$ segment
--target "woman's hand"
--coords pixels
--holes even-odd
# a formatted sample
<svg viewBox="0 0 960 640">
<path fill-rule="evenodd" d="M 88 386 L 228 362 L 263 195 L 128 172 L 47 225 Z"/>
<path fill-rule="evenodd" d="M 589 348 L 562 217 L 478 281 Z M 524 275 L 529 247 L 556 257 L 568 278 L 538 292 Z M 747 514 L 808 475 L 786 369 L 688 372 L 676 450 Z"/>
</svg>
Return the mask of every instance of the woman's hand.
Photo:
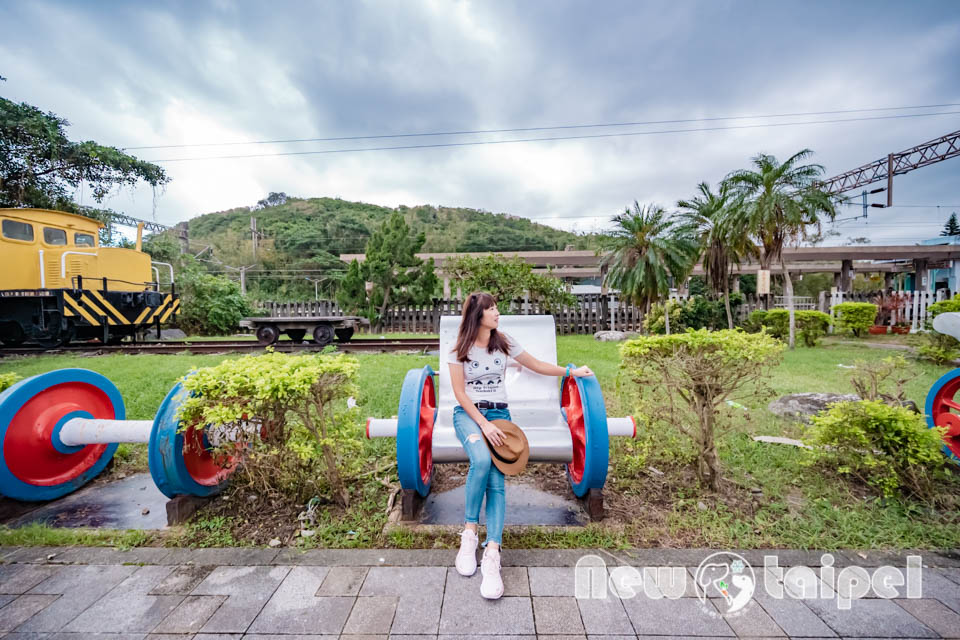
<svg viewBox="0 0 960 640">
<path fill-rule="evenodd" d="M 492 444 L 498 446 L 504 444 L 504 434 L 501 429 L 491 422 L 486 420 L 480 427 L 484 434 L 490 442 Z"/>
<path fill-rule="evenodd" d="M 584 365 L 576 369 L 572 369 L 570 373 L 576 377 L 583 377 L 587 376 L 594 375 L 592 371 L 590 370 L 588 366 Z"/>
</svg>

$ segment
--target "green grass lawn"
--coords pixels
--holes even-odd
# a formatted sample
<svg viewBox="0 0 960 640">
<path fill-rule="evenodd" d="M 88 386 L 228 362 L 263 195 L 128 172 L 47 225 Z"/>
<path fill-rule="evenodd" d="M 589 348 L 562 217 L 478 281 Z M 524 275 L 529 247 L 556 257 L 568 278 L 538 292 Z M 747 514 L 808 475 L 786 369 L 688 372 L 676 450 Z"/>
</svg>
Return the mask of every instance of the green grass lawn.
<svg viewBox="0 0 960 640">
<path fill-rule="evenodd" d="M 686 480 L 683 456 L 674 452 L 685 443 L 670 426 L 660 425 L 658 433 L 641 434 L 636 441 L 617 439 L 611 446 L 611 472 L 605 491 L 610 505 L 632 505 L 629 510 L 575 533 L 504 533 L 506 547 L 645 546 L 852 548 L 960 548 L 960 522 L 956 513 L 939 513 L 916 505 L 876 500 L 834 476 L 800 467 L 797 448 L 753 442 L 751 434 L 801 436 L 802 427 L 771 415 L 764 405 L 777 395 L 805 391 L 852 392 L 849 367 L 857 360 L 879 360 L 895 353 L 888 350 L 828 342 L 822 346 L 785 351 L 783 363 L 773 371 L 769 382 L 775 396 L 753 404 L 718 445 L 725 476 L 745 489 L 760 487 L 764 497 L 750 508 L 713 497 Z M 36 356 L 0 360 L 0 373 L 15 372 L 24 377 L 60 368 L 77 367 L 98 371 L 113 381 L 123 393 L 129 419 L 150 419 L 174 382 L 192 368 L 217 364 L 224 356 L 183 354 L 174 355 Z M 327 547 L 420 546 L 457 546 L 453 536 L 428 537 L 401 531 L 382 536 L 388 489 L 369 476 L 354 483 L 355 502 L 348 513 L 321 513 L 317 534 L 308 544 Z M 352 354 L 360 362 L 358 402 L 362 416 L 388 417 L 396 414 L 401 384 L 407 369 L 438 365 L 437 357 L 400 354 Z M 628 415 L 632 407 L 629 385 L 618 378 L 618 343 L 599 343 L 590 336 L 559 336 L 558 362 L 590 366 L 601 381 L 609 416 Z M 229 517 L 203 515 L 178 535 L 165 537 L 166 544 L 244 543 L 229 536 Z M 951 368 L 911 362 L 917 373 L 906 386 L 907 395 L 921 407 L 930 384 Z M 0 528 L 0 544 L 69 543 L 72 539 L 68 533 L 45 534 L 43 528 L 14 532 Z M 365 453 L 374 469 L 396 457 L 394 439 L 365 440 Z M 121 448 L 119 455 L 126 471 L 146 468 L 143 444 Z M 75 542 L 117 543 L 117 536 L 78 534 Z M 646 470 L 649 465 L 666 472 L 666 480 L 658 480 Z M 140 537 L 122 538 L 136 544 Z M 148 535 L 141 543 L 153 543 Z"/>
</svg>

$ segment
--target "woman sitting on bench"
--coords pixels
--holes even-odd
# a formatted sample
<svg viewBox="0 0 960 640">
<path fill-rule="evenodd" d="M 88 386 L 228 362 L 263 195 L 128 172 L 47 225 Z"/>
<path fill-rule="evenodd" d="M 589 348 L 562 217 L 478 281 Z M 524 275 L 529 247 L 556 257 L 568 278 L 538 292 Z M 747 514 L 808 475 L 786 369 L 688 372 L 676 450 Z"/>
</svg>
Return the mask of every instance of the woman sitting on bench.
<svg viewBox="0 0 960 640">
<path fill-rule="evenodd" d="M 480 505 L 486 493 L 486 537 L 481 565 L 482 580 L 480 591 L 484 598 L 499 598 L 504 591 L 500 572 L 500 547 L 505 514 L 504 474 L 491 462 L 491 455 L 483 436 L 493 445 L 502 445 L 504 434 L 491 420 L 499 419 L 510 420 L 505 383 L 507 358 L 511 357 L 520 364 L 542 375 L 563 376 L 566 368 L 539 360 L 528 353 L 511 336 L 498 331 L 499 313 L 494 297 L 487 292 L 473 292 L 465 301 L 456 345 L 447 355 L 453 392 L 459 404 L 454 408 L 453 419 L 455 433 L 468 455 L 470 464 L 465 490 L 465 527 L 461 534 L 461 546 L 455 562 L 458 573 L 465 576 L 473 575 L 477 569 L 476 554 Z M 580 377 L 594 374 L 586 365 L 570 371 L 571 375 Z"/>
</svg>

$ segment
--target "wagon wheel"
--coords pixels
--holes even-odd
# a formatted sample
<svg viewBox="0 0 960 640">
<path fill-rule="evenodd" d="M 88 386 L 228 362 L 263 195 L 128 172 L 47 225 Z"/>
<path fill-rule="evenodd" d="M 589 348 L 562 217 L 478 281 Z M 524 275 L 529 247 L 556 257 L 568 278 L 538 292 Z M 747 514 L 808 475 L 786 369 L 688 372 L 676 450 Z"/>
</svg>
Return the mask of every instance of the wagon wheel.
<svg viewBox="0 0 960 640">
<path fill-rule="evenodd" d="M 583 497 L 591 489 L 601 489 L 605 483 L 607 472 L 609 453 L 609 436 L 605 407 L 599 383 L 595 376 L 582 377 L 564 376 L 561 385 L 561 402 L 571 434 L 573 443 L 573 460 L 566 465 L 566 475 L 576 496 Z"/>
<path fill-rule="evenodd" d="M 313 337 L 315 342 L 320 346 L 324 346 L 333 341 L 334 335 L 334 330 L 331 326 L 322 324 L 316 326 L 313 331 Z"/>
<path fill-rule="evenodd" d="M 9 347 L 16 347 L 23 343 L 25 336 L 24 332 L 20 324 L 14 321 L 0 323 L 0 342 Z"/>
<path fill-rule="evenodd" d="M 354 327 L 349 327 L 347 328 L 343 328 L 335 329 L 335 333 L 336 337 L 339 342 L 346 342 L 350 340 L 354 334 Z"/>
<path fill-rule="evenodd" d="M 179 407 L 190 394 L 183 387 L 182 382 L 174 386 L 165 398 L 155 418 L 149 442 L 149 464 L 151 475 L 159 490 L 169 498 L 184 494 L 203 497 L 215 494 L 223 488 L 236 466 L 238 459 L 234 456 L 221 457 L 215 455 L 208 440 L 205 427 L 190 427 L 181 431 L 181 422 L 176 415 Z"/>
<path fill-rule="evenodd" d="M 106 467 L 117 449 L 118 444 L 100 444 L 69 446 L 60 443 L 56 435 L 65 423 L 73 418 L 125 419 L 123 399 L 116 387 L 103 375 L 84 369 L 61 369 L 22 380 L 0 394 L 0 494 L 19 500 L 30 501 L 51 500 L 67 494 L 86 484 Z"/>
<path fill-rule="evenodd" d="M 956 464 L 960 464 L 960 400 L 956 397 L 960 389 L 960 369 L 954 369 L 944 375 L 934 383 L 927 395 L 925 406 L 925 413 L 928 427 L 941 426 L 947 427 L 947 431 L 943 438 L 942 450 L 949 460 Z"/>
<path fill-rule="evenodd" d="M 285 332 L 292 342 L 298 344 L 302 343 L 305 337 L 306 333 L 306 329 L 289 329 Z"/>
<path fill-rule="evenodd" d="M 279 337 L 280 332 L 276 325 L 268 324 L 270 325 L 263 325 L 258 328 L 256 332 L 256 336 L 259 343 L 265 346 L 275 343 Z"/>
<path fill-rule="evenodd" d="M 433 465 L 432 454 L 432 435 L 437 412 L 437 405 L 432 368 L 428 365 L 420 369 L 409 370 L 403 382 L 399 404 L 396 442 L 398 474 L 403 489 L 414 489 L 423 497 L 429 493 L 432 480 Z"/>
</svg>

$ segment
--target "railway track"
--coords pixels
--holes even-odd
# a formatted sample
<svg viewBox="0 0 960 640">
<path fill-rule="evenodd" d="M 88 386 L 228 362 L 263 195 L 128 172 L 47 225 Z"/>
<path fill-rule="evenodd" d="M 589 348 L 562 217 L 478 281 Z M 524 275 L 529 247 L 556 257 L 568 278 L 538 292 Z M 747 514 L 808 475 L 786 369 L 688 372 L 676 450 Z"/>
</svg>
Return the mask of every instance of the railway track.
<svg viewBox="0 0 960 640">
<path fill-rule="evenodd" d="M 186 351 L 193 353 L 254 353 L 264 351 L 265 346 L 254 340 L 236 341 L 213 341 L 179 340 L 158 342 L 125 343 L 117 345 L 89 344 L 78 344 L 52 349 L 28 346 L 0 349 L 0 357 L 47 354 L 82 354 L 86 355 L 120 353 L 118 354 L 174 354 Z M 439 349 L 439 339 L 403 338 L 385 339 L 354 339 L 344 342 L 335 341 L 331 343 L 341 352 L 372 352 L 414 351 L 423 352 Z M 307 341 L 300 343 L 289 341 L 279 341 L 271 345 L 276 352 L 295 353 L 320 352 L 323 348 L 313 342 Z"/>
</svg>

